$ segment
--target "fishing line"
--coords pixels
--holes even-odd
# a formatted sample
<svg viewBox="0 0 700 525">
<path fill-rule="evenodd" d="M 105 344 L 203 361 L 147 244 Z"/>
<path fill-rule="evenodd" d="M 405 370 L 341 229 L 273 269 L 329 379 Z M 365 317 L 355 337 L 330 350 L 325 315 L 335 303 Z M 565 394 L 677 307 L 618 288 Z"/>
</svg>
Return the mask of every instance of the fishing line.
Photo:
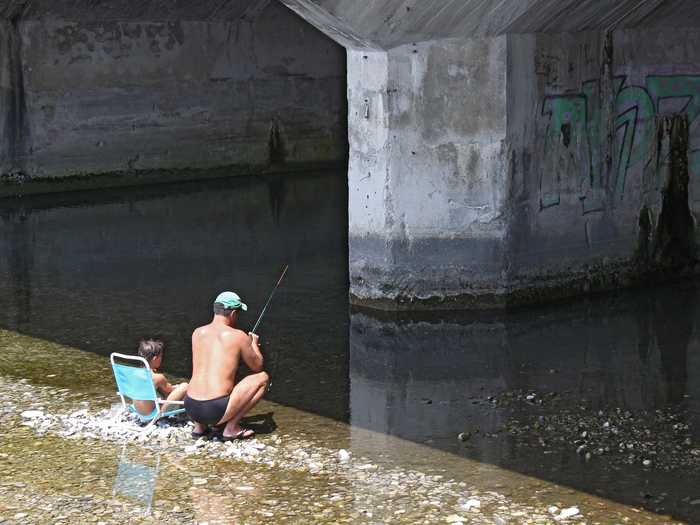
<svg viewBox="0 0 700 525">
<path fill-rule="evenodd" d="M 261 321 L 265 313 L 267 308 L 271 301 L 277 289 L 281 283 L 288 269 L 289 265 L 287 264 L 284 269 L 277 283 L 273 289 L 258 318 L 256 322 L 251 331 L 254 334 Z"/>
</svg>

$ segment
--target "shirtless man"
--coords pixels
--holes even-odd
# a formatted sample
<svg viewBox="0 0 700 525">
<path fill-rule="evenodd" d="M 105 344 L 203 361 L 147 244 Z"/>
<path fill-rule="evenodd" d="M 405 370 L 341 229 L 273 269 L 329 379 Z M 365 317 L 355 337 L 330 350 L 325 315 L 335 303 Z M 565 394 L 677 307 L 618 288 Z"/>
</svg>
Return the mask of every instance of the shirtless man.
<svg viewBox="0 0 700 525">
<path fill-rule="evenodd" d="M 259 346 L 259 337 L 252 333 L 248 334 L 234 327 L 240 310 L 246 311 L 247 307 L 235 292 L 222 292 L 213 303 L 214 317 L 210 323 L 195 329 L 192 336 L 193 372 L 184 401 L 186 412 L 195 423 L 193 437 L 200 437 L 205 434 L 208 426 L 225 424 L 223 441 L 250 438 L 254 431 L 241 428 L 239 422 L 244 415 L 255 406 L 265 393 L 270 376 L 263 370 L 263 359 Z M 241 357 L 253 373 L 236 384 L 235 378 Z"/>
</svg>

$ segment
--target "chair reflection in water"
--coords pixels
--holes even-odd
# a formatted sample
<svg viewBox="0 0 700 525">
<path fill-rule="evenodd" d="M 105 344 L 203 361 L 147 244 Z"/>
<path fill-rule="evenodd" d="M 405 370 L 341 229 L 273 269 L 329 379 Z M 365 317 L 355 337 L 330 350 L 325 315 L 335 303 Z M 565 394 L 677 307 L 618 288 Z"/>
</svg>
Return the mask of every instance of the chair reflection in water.
<svg viewBox="0 0 700 525">
<path fill-rule="evenodd" d="M 144 515 L 150 515 L 153 500 L 156 482 L 160 466 L 160 455 L 156 455 L 155 466 L 150 466 L 137 462 L 128 458 L 126 452 L 127 445 L 125 444 L 122 449 L 118 464 L 117 473 L 113 485 L 112 495 L 115 496 L 119 495 L 135 501 L 145 507 Z"/>
</svg>

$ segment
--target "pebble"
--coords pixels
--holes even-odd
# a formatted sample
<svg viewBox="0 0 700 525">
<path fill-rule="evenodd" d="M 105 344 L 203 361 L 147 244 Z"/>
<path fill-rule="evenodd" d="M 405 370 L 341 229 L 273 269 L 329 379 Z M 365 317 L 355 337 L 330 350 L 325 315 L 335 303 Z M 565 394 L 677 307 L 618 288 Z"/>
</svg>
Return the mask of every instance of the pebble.
<svg viewBox="0 0 700 525">
<path fill-rule="evenodd" d="M 466 520 L 467 519 L 456 514 L 453 514 L 446 517 L 445 520 L 448 523 L 456 524 L 457 523 L 465 522 Z"/>
<path fill-rule="evenodd" d="M 700 466 L 700 451 L 690 435 L 689 425 L 681 421 L 681 415 L 676 408 L 672 407 L 634 414 L 621 408 L 608 407 L 604 410 L 593 411 L 583 403 L 579 403 L 566 392 L 555 396 L 553 392 L 535 393 L 531 391 L 515 390 L 484 398 L 497 408 L 519 407 L 527 412 L 531 403 L 530 396 L 535 395 L 538 403 L 548 404 L 551 410 L 546 414 L 527 414 L 526 418 L 508 418 L 496 433 L 485 434 L 487 438 L 497 438 L 499 433 L 504 431 L 520 446 L 533 447 L 536 437 L 543 454 L 555 453 L 557 448 L 569 448 L 584 457 L 590 452 L 589 460 L 605 454 L 607 466 L 617 469 L 624 468 L 628 465 L 641 464 L 645 458 L 652 462 L 646 467 L 669 472 L 680 469 L 694 469 Z"/>
<path fill-rule="evenodd" d="M 30 419 L 41 418 L 44 416 L 44 412 L 39 410 L 26 410 L 28 411 L 24 411 L 20 414 L 22 418 L 26 419 Z"/>
<path fill-rule="evenodd" d="M 560 520 L 569 518 L 578 515 L 580 512 L 578 508 L 576 507 L 569 507 L 571 508 L 563 509 L 559 515 L 555 517 L 555 519 Z"/>
<path fill-rule="evenodd" d="M 462 508 L 466 510 L 478 509 L 482 506 L 480 500 L 476 499 L 470 499 L 467 501 L 462 506 Z"/>
<path fill-rule="evenodd" d="M 346 450 L 341 448 L 338 452 L 338 456 L 340 461 L 344 463 L 345 462 L 349 461 L 350 457 L 350 453 Z"/>
</svg>

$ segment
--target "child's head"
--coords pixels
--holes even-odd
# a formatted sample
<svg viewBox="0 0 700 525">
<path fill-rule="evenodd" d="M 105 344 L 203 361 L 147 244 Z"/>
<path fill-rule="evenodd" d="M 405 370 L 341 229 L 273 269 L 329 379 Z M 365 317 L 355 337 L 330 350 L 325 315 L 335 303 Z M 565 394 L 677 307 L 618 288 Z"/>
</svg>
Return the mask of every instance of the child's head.
<svg viewBox="0 0 700 525">
<path fill-rule="evenodd" d="M 138 351 L 138 355 L 146 360 L 152 368 L 158 368 L 161 364 L 164 347 L 164 344 L 161 340 L 140 340 Z"/>
</svg>

